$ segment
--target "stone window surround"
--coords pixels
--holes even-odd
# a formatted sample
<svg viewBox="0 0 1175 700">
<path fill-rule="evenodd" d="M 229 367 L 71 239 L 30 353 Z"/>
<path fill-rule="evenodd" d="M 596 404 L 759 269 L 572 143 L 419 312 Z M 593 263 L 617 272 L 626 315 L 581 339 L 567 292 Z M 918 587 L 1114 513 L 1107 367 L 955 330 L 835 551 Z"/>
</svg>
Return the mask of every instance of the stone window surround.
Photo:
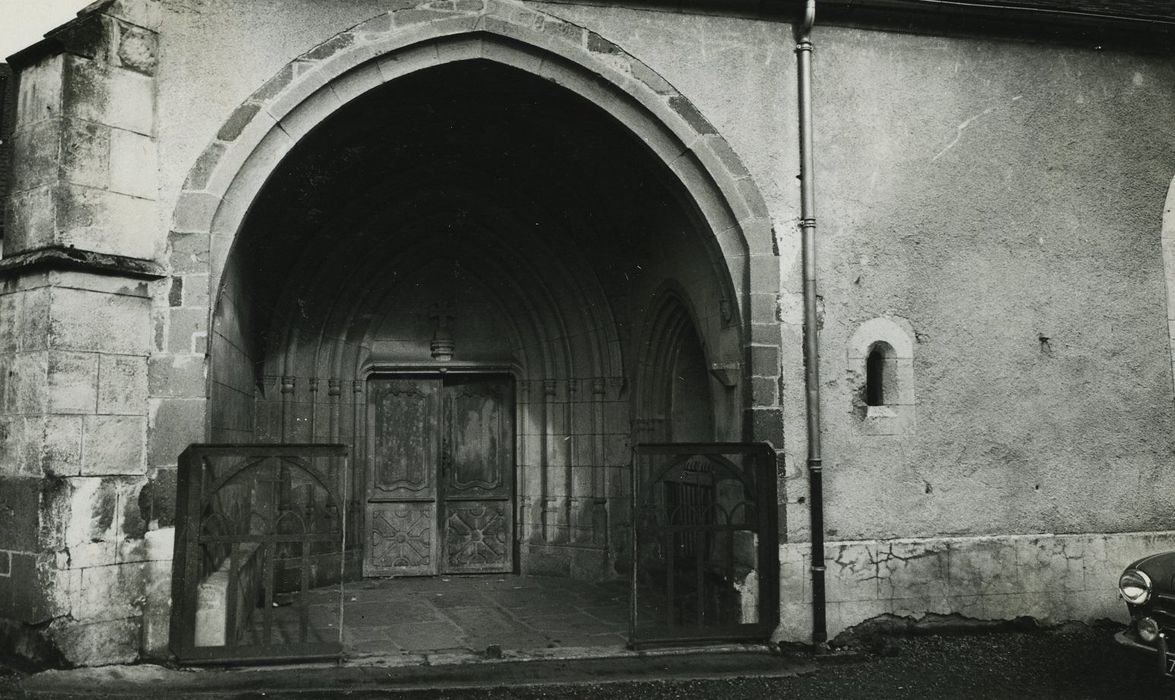
<svg viewBox="0 0 1175 700">
<path fill-rule="evenodd" d="M 858 326 L 847 344 L 847 370 L 853 414 L 858 417 L 861 431 L 867 435 L 902 435 L 913 430 L 915 410 L 913 362 L 914 329 L 908 321 L 899 317 L 877 317 L 867 320 Z M 871 352 L 880 345 L 886 348 L 883 375 L 885 404 L 876 406 L 866 406 L 867 361 Z"/>
</svg>

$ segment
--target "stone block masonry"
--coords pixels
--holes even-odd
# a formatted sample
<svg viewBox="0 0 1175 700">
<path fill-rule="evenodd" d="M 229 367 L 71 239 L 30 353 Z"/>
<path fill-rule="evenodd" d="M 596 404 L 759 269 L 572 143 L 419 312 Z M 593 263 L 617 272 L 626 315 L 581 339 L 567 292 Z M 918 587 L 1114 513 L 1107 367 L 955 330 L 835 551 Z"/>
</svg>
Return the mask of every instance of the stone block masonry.
<svg viewBox="0 0 1175 700">
<path fill-rule="evenodd" d="M 0 511 L 0 575 L 0 616 L 31 625 L 48 625 L 49 637 L 67 662 L 78 663 L 101 659 L 134 660 L 140 651 L 139 616 L 152 569 L 147 565 L 153 553 L 143 540 L 150 526 L 158 527 L 154 499 L 142 497 L 156 476 L 148 474 L 145 460 L 150 303 L 147 283 L 82 272 L 50 271 L 5 279 L 0 290 L 0 307 L 40 333 L 8 336 L 0 352 L 0 492 L 4 495 Z"/>
<path fill-rule="evenodd" d="M 11 69 L 7 64 L 0 63 L 0 241 L 4 235 L 4 216 L 5 204 L 10 186 L 12 161 L 11 134 L 16 109 L 15 94 L 15 83 Z"/>
<path fill-rule="evenodd" d="M 156 235 L 158 216 L 154 203 L 157 193 L 154 88 L 157 48 L 156 32 L 109 14 L 96 12 L 83 16 L 57 31 L 46 41 L 12 57 L 20 72 L 17 117 L 13 134 L 14 162 L 6 228 L 5 253 L 10 254 L 52 246 L 59 246 L 138 258 L 154 258 L 163 245 Z"/>
<path fill-rule="evenodd" d="M 0 617 L 9 620 L 0 631 L 0 654 L 33 648 L 61 663 L 84 664 L 135 661 L 144 646 L 144 602 L 166 572 L 155 562 L 170 562 L 170 552 L 150 531 L 170 524 L 157 481 L 174 487 L 173 474 L 147 469 L 149 355 L 152 349 L 152 280 L 160 276 L 152 260 L 162 253 L 157 197 L 154 86 L 157 38 L 148 13 L 131 11 L 142 3 L 129 1 L 96 4 L 86 13 L 12 59 L 21 83 L 13 135 L 14 160 L 0 279 L 0 532 Z"/>
</svg>

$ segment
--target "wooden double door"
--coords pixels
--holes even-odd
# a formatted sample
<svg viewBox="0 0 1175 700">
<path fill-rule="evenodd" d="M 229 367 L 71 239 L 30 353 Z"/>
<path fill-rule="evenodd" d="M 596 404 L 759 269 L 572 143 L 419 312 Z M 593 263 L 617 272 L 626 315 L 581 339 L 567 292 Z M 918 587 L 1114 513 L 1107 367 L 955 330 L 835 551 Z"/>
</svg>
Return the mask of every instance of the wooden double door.
<svg viewBox="0 0 1175 700">
<path fill-rule="evenodd" d="M 368 380 L 368 418 L 369 462 L 367 471 L 364 564 L 364 576 L 423 575 L 446 573 L 509 572 L 513 569 L 514 428 L 513 423 L 513 379 L 507 375 L 452 374 L 377 376 Z"/>
</svg>

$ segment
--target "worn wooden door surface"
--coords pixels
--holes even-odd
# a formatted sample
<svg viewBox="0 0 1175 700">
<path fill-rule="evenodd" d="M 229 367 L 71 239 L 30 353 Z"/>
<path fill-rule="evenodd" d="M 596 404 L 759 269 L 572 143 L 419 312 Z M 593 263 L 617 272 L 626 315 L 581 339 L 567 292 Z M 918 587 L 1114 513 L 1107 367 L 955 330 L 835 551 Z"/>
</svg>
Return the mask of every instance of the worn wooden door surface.
<svg viewBox="0 0 1175 700">
<path fill-rule="evenodd" d="M 447 572 L 500 572 L 512 569 L 512 549 L 513 434 L 510 384 L 502 378 L 473 375 L 457 375 L 446 379 L 443 391 L 444 421 L 441 481 L 443 529 L 442 550 L 442 567 Z"/>
<path fill-rule="evenodd" d="M 364 570 L 366 576 L 421 575 L 443 573 L 505 572 L 513 569 L 513 397 L 510 377 L 493 375 L 375 377 L 369 381 L 368 427 L 370 464 L 368 468 Z"/>
<path fill-rule="evenodd" d="M 436 573 L 438 548 L 435 535 L 437 516 L 437 467 L 441 454 L 441 382 L 426 376 L 368 380 L 368 431 L 371 460 L 368 477 L 364 563 L 364 574 L 368 576 L 422 574 Z"/>
</svg>

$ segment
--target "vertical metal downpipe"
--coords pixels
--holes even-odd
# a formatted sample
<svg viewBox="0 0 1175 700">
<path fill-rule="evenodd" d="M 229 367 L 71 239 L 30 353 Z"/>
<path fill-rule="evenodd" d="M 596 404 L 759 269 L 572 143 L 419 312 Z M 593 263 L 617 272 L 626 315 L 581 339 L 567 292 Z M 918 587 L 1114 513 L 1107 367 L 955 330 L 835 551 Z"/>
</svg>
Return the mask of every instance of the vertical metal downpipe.
<svg viewBox="0 0 1175 700">
<path fill-rule="evenodd" d="M 812 77 L 811 59 L 813 48 L 811 32 L 815 19 L 815 0 L 807 0 L 801 24 L 797 31 L 797 45 L 801 164 L 801 217 L 804 288 L 804 348 L 808 454 L 811 563 L 813 602 L 813 643 L 824 643 L 827 638 L 825 588 L 824 528 L 822 470 L 820 397 L 815 238 L 816 229 L 815 206 L 813 128 L 811 83 Z"/>
</svg>

